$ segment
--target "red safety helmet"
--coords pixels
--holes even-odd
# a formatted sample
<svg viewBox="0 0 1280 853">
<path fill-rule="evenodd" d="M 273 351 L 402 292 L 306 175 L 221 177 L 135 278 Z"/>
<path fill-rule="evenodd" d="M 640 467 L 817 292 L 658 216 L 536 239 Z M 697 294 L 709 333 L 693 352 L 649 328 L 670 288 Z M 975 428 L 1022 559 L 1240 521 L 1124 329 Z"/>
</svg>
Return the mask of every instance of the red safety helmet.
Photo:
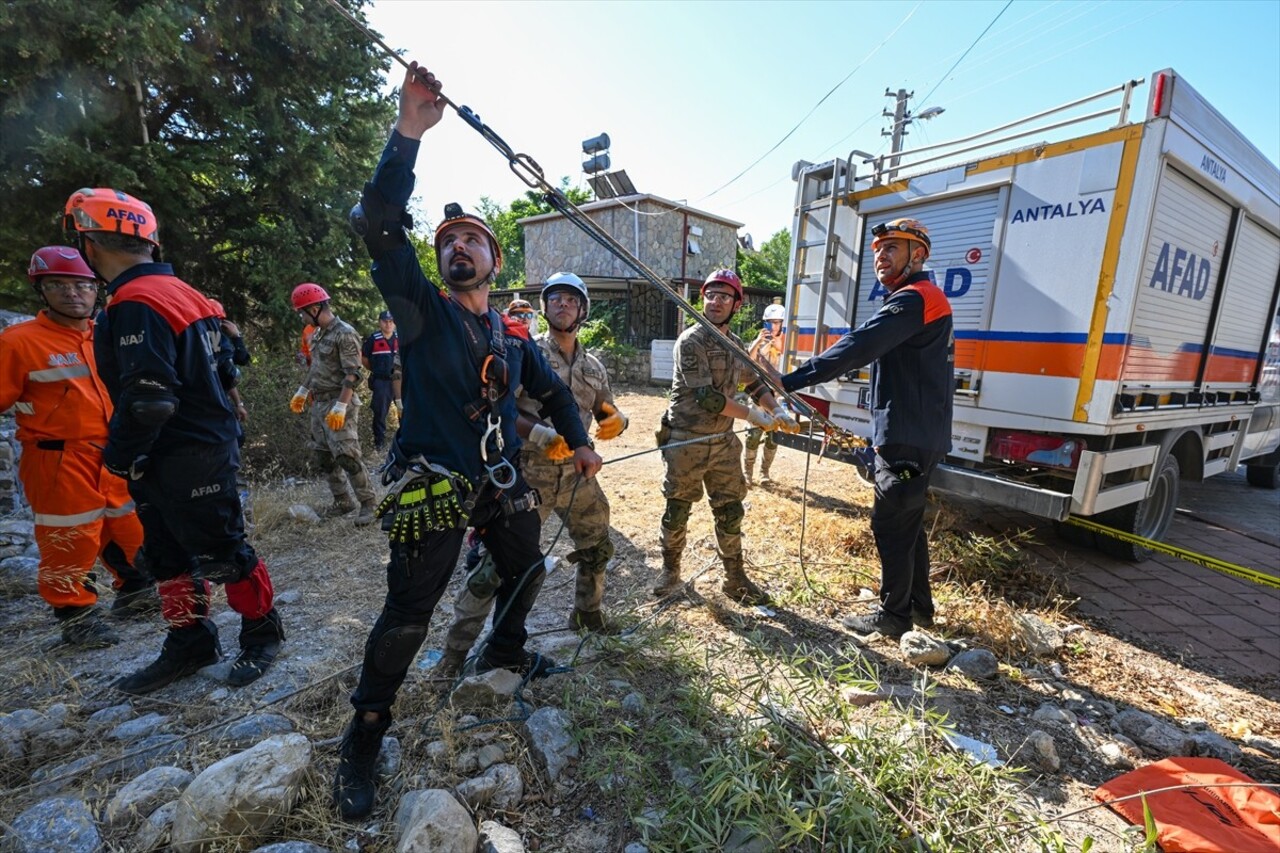
<svg viewBox="0 0 1280 853">
<path fill-rule="evenodd" d="M 704 295 L 710 285 L 717 283 L 727 286 L 733 291 L 735 302 L 742 302 L 744 295 L 742 280 L 733 270 L 723 268 L 714 271 L 707 277 L 700 289 L 700 293 Z"/>
<path fill-rule="evenodd" d="M 111 188 L 82 188 L 73 193 L 66 203 L 64 213 L 64 230 L 70 235 L 97 232 L 118 233 L 138 238 L 159 247 L 158 226 L 154 213 L 148 204 L 130 195 Z"/>
<path fill-rule="evenodd" d="M 316 304 L 329 301 L 330 297 L 320 285 L 314 283 L 306 282 L 296 286 L 292 292 L 291 300 L 295 312 Z"/>
<path fill-rule="evenodd" d="M 47 246 L 37 250 L 31 257 L 27 273 L 32 284 L 38 286 L 40 278 L 47 276 L 57 276 L 90 279 L 97 279 L 96 275 L 88 266 L 80 252 L 74 248 L 66 246 Z"/>
<path fill-rule="evenodd" d="M 495 278 L 501 271 L 503 264 L 503 253 L 495 234 L 485 220 L 475 215 L 463 212 L 461 206 L 455 203 L 450 203 L 445 206 L 445 219 L 436 227 L 433 244 L 438 256 L 440 255 L 440 247 L 443 236 L 451 229 L 464 224 L 468 224 L 478 227 L 488 236 L 494 260 L 493 274 Z"/>
</svg>

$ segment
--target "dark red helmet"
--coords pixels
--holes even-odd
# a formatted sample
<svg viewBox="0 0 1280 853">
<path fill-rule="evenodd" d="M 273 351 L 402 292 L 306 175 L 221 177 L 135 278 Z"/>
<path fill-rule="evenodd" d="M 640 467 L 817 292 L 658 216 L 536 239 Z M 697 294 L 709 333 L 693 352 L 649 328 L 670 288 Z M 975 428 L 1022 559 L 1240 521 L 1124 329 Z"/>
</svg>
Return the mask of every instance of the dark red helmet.
<svg viewBox="0 0 1280 853">
<path fill-rule="evenodd" d="M 314 283 L 306 282 L 296 286 L 292 292 L 291 299 L 292 305 L 295 311 L 323 302 L 329 301 L 330 297 L 320 285 Z"/>
<path fill-rule="evenodd" d="M 739 276 L 732 270 L 724 268 L 713 271 L 706 279 L 700 289 L 700 293 L 704 294 L 708 287 L 713 284 L 718 283 L 726 286 L 732 290 L 734 294 L 735 302 L 741 302 L 744 297 L 743 285 Z"/>
<path fill-rule="evenodd" d="M 78 250 L 67 246 L 47 246 L 37 250 L 31 257 L 27 273 L 31 282 L 37 285 L 39 279 L 45 276 L 60 276 L 89 279 L 97 279 L 96 275 L 89 267 Z"/>
</svg>

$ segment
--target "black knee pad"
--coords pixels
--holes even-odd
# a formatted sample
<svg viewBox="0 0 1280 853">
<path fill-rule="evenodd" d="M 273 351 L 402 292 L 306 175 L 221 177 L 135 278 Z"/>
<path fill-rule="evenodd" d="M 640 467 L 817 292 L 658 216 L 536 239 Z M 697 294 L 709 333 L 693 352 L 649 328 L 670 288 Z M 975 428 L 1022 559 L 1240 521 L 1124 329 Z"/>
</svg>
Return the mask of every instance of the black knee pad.
<svg viewBox="0 0 1280 853">
<path fill-rule="evenodd" d="M 745 513 L 744 504 L 740 501 L 734 501 L 712 509 L 717 529 L 730 534 L 739 534 L 741 530 L 741 523 Z"/>
<path fill-rule="evenodd" d="M 584 569 L 593 573 L 600 573 L 605 571 L 607 564 L 615 552 L 615 548 L 610 539 L 606 537 L 594 546 L 573 551 L 567 557 L 569 561 L 575 563 Z"/>
<path fill-rule="evenodd" d="M 387 628 L 377 636 L 369 638 L 372 649 L 371 659 L 378 670 L 386 675 L 399 675 L 408 669 L 426 637 L 427 625 L 401 625 Z"/>
<path fill-rule="evenodd" d="M 691 511 L 692 502 L 678 499 L 667 499 L 666 504 L 666 509 L 662 517 L 662 526 L 669 530 L 679 530 L 685 528 Z"/>
<path fill-rule="evenodd" d="M 344 455 L 340 455 L 334 458 L 338 467 L 350 474 L 359 474 L 363 469 L 363 465 L 360 459 L 350 456 Z"/>
</svg>

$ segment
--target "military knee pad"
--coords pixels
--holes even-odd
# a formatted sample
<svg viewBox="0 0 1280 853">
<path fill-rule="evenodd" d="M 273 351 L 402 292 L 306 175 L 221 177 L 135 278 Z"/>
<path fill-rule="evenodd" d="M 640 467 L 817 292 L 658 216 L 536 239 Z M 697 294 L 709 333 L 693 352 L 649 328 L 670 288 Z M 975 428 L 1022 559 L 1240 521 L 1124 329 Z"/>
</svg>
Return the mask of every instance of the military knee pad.
<svg viewBox="0 0 1280 853">
<path fill-rule="evenodd" d="M 669 530 L 679 530 L 685 528 L 691 511 L 692 502 L 678 499 L 668 499 L 666 503 L 666 509 L 662 517 L 662 526 Z"/>
<path fill-rule="evenodd" d="M 729 503 L 713 508 L 713 515 L 717 529 L 730 534 L 739 534 L 741 530 L 741 523 L 745 513 L 744 504 L 740 501 L 734 501 Z"/>
<path fill-rule="evenodd" d="M 568 554 L 568 560 L 576 564 L 580 567 L 592 573 L 599 573 L 604 572 L 609 561 L 615 553 L 615 547 L 607 536 L 594 546 L 573 551 Z"/>
<path fill-rule="evenodd" d="M 339 455 L 334 458 L 338 467 L 350 474 L 358 474 L 364 471 L 363 462 L 358 458 L 345 455 Z"/>
<path fill-rule="evenodd" d="M 427 633 L 427 627 L 423 625 L 403 625 L 391 627 L 383 631 L 379 636 L 370 638 L 370 642 L 373 647 L 371 658 L 376 668 L 382 673 L 388 675 L 397 675 L 407 670 L 424 641 Z"/>
<path fill-rule="evenodd" d="M 465 582 L 468 589 L 475 597 L 481 600 L 491 598 L 502 584 L 502 578 L 499 576 L 495 562 L 489 553 L 485 552 L 479 558 L 478 562 L 468 575 Z"/>
</svg>

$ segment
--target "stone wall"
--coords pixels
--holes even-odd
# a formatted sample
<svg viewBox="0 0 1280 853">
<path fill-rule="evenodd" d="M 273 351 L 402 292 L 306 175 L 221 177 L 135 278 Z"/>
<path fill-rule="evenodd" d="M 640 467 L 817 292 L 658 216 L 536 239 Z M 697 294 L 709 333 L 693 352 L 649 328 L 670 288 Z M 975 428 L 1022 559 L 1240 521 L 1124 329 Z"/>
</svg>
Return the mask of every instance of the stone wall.
<svg viewBox="0 0 1280 853">
<path fill-rule="evenodd" d="M 595 354 L 604 362 L 609 374 L 610 382 L 616 393 L 619 386 L 669 386 L 670 382 L 661 380 L 652 380 L 650 376 L 650 352 L 646 349 L 637 349 L 633 354 L 621 355 L 616 353 L 596 352 Z"/>
<path fill-rule="evenodd" d="M 735 268 L 738 231 L 733 225 L 643 197 L 623 205 L 619 203 L 588 210 L 586 214 L 663 279 L 672 280 L 682 277 L 700 280 L 719 267 Z M 634 278 L 637 274 L 609 251 L 595 242 L 562 216 L 524 223 L 526 280 L 531 282 L 542 281 L 557 271 L 571 271 L 583 277 Z M 686 225 L 702 228 L 702 235 L 694 238 L 701 249 L 698 254 L 687 254 L 685 238 Z"/>
</svg>

